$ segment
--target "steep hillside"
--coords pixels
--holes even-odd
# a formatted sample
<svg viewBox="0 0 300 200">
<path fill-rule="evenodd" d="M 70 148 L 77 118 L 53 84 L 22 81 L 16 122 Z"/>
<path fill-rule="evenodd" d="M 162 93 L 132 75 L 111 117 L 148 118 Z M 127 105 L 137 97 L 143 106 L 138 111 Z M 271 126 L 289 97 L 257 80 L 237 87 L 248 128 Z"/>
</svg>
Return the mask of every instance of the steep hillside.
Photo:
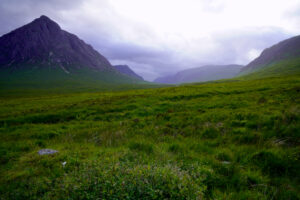
<svg viewBox="0 0 300 200">
<path fill-rule="evenodd" d="M 114 68 L 120 72 L 121 73 L 129 76 L 140 80 L 144 80 L 143 77 L 142 77 L 137 74 L 127 65 L 114 65 Z"/>
<path fill-rule="evenodd" d="M 241 74 L 245 74 L 256 71 L 269 66 L 273 66 L 278 64 L 280 62 L 289 62 L 289 60 L 295 60 L 300 57 L 300 36 L 297 36 L 283 41 L 277 44 L 266 49 L 262 52 L 260 56 L 251 62 L 241 70 Z M 283 72 L 284 74 L 284 68 L 282 68 Z"/>
<path fill-rule="evenodd" d="M 279 61 L 261 68 L 258 68 L 254 70 L 247 73 L 243 73 L 243 71 L 238 77 L 237 75 L 237 79 L 258 79 L 270 77 L 274 77 L 300 74 L 300 57 L 298 58 L 290 58 Z"/>
</svg>

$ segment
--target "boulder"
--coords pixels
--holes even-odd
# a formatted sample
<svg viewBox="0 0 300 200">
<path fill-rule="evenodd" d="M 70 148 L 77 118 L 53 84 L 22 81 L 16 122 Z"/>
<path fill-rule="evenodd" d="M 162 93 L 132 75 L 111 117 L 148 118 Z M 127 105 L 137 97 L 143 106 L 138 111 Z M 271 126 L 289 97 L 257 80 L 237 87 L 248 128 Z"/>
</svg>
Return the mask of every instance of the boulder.
<svg viewBox="0 0 300 200">
<path fill-rule="evenodd" d="M 58 151 L 57 150 L 49 149 L 42 149 L 38 151 L 38 154 L 41 155 L 46 155 L 58 153 Z"/>
</svg>

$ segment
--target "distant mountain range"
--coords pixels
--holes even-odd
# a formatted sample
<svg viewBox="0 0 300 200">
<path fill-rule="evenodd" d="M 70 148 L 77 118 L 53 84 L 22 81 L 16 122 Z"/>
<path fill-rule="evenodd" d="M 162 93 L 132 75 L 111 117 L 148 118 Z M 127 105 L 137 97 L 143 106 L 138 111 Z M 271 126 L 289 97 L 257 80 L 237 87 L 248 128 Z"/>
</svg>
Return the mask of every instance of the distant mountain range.
<svg viewBox="0 0 300 200">
<path fill-rule="evenodd" d="M 196 68 L 189 69 L 181 71 L 173 75 L 158 78 L 154 81 L 158 83 L 174 84 L 185 83 L 198 82 L 202 82 L 221 79 L 231 78 L 235 76 L 239 73 L 243 66 L 239 65 L 235 65 L 234 64 L 230 65 L 208 65 Z"/>
<path fill-rule="evenodd" d="M 114 65 L 114 68 L 120 72 L 121 73 L 129 76 L 140 80 L 144 80 L 143 77 L 142 77 L 137 74 L 127 65 Z"/>
<path fill-rule="evenodd" d="M 297 36 L 283 41 L 264 50 L 259 57 L 255 59 L 245 66 L 237 65 L 208 65 L 196 68 L 189 69 L 177 72 L 176 74 L 157 78 L 155 82 L 161 83 L 176 84 L 182 83 L 201 82 L 216 80 L 221 79 L 225 79 L 232 78 L 238 76 L 242 76 L 246 78 L 260 78 L 274 76 L 284 75 L 289 74 L 300 73 L 300 36 Z"/>
<path fill-rule="evenodd" d="M 33 84 L 41 85 L 47 82 L 48 85 L 56 85 L 59 81 L 62 85 L 64 81 L 70 82 L 74 85 L 90 81 L 94 84 L 107 83 L 121 84 L 122 83 L 138 83 L 142 81 L 141 77 L 129 76 L 111 65 L 107 59 L 75 35 L 62 30 L 58 24 L 44 15 L 30 23 L 0 37 L 0 85 L 12 84 L 19 85 Z"/>
<path fill-rule="evenodd" d="M 0 87 L 3 88 L 9 86 L 24 87 L 28 86 L 33 87 L 63 87 L 67 85 L 71 87 L 75 87 L 102 85 L 106 87 L 111 84 L 119 85 L 122 84 L 129 84 L 146 83 L 141 76 L 138 75 L 126 65 L 120 65 L 112 66 L 107 59 L 89 45 L 75 35 L 62 30 L 58 24 L 44 15 L 30 23 L 0 37 Z M 253 78 L 298 73 L 300 72 L 300 35 L 292 38 L 285 40 L 263 51 L 260 56 L 244 67 L 240 65 L 210 65 L 184 70 L 171 75 L 157 78 L 155 82 L 159 83 L 174 84 L 196 82 L 201 82 L 232 78 L 236 76 L 245 76 Z"/>
</svg>

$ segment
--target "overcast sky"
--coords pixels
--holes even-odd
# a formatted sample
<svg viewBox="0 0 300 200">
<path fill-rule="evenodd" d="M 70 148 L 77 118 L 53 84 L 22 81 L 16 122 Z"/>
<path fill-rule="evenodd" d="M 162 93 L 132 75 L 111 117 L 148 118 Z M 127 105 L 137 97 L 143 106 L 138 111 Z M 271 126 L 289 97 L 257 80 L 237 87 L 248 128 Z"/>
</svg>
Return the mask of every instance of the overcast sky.
<svg viewBox="0 0 300 200">
<path fill-rule="evenodd" d="M 152 80 L 156 77 L 173 73 L 183 69 L 198 67 L 205 64 L 246 64 L 260 54 L 262 50 L 284 39 L 300 34 L 300 0 L 69 0 L 0 0 L 0 35 L 4 34 L 37 18 L 41 15 L 46 15 L 58 23 L 64 29 L 77 35 L 91 45 L 109 60 L 113 64 L 127 64 L 139 74 L 148 80 Z"/>
</svg>

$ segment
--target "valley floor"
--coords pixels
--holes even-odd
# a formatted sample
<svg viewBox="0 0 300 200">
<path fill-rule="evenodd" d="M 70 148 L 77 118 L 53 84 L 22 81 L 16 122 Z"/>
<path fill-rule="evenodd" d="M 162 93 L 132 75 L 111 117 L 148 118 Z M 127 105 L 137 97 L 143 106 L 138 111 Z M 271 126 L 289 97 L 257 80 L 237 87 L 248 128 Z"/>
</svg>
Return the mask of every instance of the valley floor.
<svg viewBox="0 0 300 200">
<path fill-rule="evenodd" d="M 239 81 L 197 84 L 166 88 L 116 92 L 42 95 L 21 97 L 6 96 L 0 98 L 0 199 L 215 199 L 300 199 L 300 75 L 282 77 Z M 37 152 L 44 148 L 59 150 L 56 154 L 39 156 Z"/>
</svg>

